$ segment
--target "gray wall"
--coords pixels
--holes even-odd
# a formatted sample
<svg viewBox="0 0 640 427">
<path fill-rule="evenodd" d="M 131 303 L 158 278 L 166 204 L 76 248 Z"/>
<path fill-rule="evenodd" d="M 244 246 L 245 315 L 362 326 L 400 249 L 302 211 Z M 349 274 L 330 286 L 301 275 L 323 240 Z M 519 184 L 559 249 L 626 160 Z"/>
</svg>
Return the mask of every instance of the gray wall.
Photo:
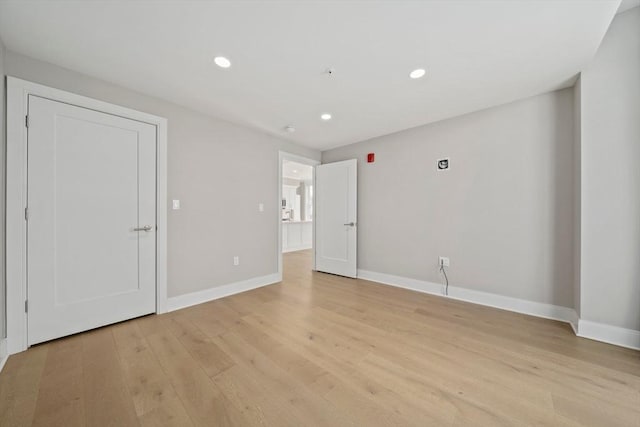
<svg viewBox="0 0 640 427">
<path fill-rule="evenodd" d="M 6 134 L 5 119 L 5 69 L 4 65 L 5 47 L 0 39 L 0 243 L 0 338 L 6 337 L 6 308 L 5 255 L 5 163 L 6 147 L 5 138 Z"/>
<path fill-rule="evenodd" d="M 640 8 L 636 7 L 617 16 L 614 20 L 590 66 L 582 74 L 582 191 L 581 315 L 583 319 L 636 330 L 640 330 Z"/>
<path fill-rule="evenodd" d="M 573 214 L 573 90 L 569 88 L 440 122 L 324 152 L 323 163 L 355 158 L 359 159 L 358 182 L 358 264 L 361 269 L 441 283 L 437 263 L 438 255 L 450 257 L 449 279 L 452 285 L 534 301 L 573 307 Z M 436 160 L 443 157 L 450 157 L 451 169 L 447 172 L 436 172 Z M 367 164 L 365 158 L 367 152 L 376 152 L 376 163 Z"/>
<path fill-rule="evenodd" d="M 278 198 L 278 149 L 317 159 L 321 158 L 319 152 L 213 118 L 161 100 L 146 96 L 100 80 L 8 51 L 5 62 L 6 74 L 168 118 L 168 199 L 181 199 L 181 211 L 168 210 L 168 292 L 170 297 L 277 272 L 277 254 L 278 222 L 280 205 Z M 235 255 L 240 256 L 240 265 L 234 268 L 232 260 Z M 258 203 L 264 203 L 266 211 L 259 213 Z"/>
</svg>

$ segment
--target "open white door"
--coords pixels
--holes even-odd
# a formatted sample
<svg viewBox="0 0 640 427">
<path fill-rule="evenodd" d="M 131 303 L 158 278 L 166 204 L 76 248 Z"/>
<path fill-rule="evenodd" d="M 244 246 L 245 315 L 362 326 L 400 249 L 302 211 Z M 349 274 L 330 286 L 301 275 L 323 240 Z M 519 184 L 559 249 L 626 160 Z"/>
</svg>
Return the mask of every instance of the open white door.
<svg viewBox="0 0 640 427">
<path fill-rule="evenodd" d="M 316 166 L 316 270 L 353 278 L 357 277 L 357 159 L 343 161 Z"/>
<path fill-rule="evenodd" d="M 33 344 L 154 312 L 156 301 L 156 132 L 153 125 L 30 95 L 29 99 L 28 160 L 27 284 L 28 288 L 28 345 Z"/>
</svg>

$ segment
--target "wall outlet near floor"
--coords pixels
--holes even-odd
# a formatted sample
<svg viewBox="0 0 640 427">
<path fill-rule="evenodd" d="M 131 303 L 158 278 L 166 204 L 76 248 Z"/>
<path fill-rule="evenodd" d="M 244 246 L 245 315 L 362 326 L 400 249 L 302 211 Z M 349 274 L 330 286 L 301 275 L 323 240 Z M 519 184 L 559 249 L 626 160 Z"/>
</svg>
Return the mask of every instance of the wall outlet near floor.
<svg viewBox="0 0 640 427">
<path fill-rule="evenodd" d="M 234 256 L 233 259 L 233 264 L 234 266 L 238 266 L 240 262 L 239 257 L 240 256 Z"/>
<path fill-rule="evenodd" d="M 440 256 L 439 259 L 438 265 L 440 266 L 449 267 L 450 263 L 450 261 L 448 257 L 446 257 Z"/>
</svg>

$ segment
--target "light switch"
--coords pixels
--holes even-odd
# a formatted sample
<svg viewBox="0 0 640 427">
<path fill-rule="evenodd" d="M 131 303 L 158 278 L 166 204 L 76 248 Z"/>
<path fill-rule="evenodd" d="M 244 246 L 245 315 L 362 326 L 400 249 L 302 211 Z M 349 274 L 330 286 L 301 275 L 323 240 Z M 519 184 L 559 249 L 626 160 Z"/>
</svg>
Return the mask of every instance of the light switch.
<svg viewBox="0 0 640 427">
<path fill-rule="evenodd" d="M 259 203 L 259 212 L 263 212 L 264 210 L 264 205 L 263 203 Z"/>
<path fill-rule="evenodd" d="M 172 203 L 172 209 L 175 210 L 179 210 L 180 208 L 180 200 L 173 200 Z"/>
</svg>

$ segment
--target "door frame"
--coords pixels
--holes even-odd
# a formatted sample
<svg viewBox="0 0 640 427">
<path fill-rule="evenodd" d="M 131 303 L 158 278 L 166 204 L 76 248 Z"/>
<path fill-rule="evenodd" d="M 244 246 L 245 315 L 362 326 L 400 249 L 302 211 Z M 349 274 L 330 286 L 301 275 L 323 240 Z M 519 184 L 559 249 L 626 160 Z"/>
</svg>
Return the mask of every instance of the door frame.
<svg viewBox="0 0 640 427">
<path fill-rule="evenodd" d="M 283 162 L 287 160 L 311 166 L 313 167 L 313 201 L 313 207 L 314 217 L 312 229 L 312 270 L 315 270 L 315 226 L 316 228 L 315 213 L 317 211 L 316 198 L 316 182 L 315 184 L 316 174 L 315 167 L 321 164 L 321 161 L 305 157 L 283 151 L 279 151 L 278 160 L 278 193 L 277 210 L 278 232 L 277 246 L 278 260 L 277 270 L 278 280 L 282 282 L 283 274 L 282 234 L 282 216 L 281 203 L 282 199 L 283 173 Z"/>
<path fill-rule="evenodd" d="M 25 211 L 27 200 L 27 159 L 26 152 L 27 132 L 28 96 L 33 95 L 60 102 L 150 124 L 156 127 L 156 142 L 157 146 L 156 175 L 156 314 L 167 312 L 167 119 L 72 93 L 9 76 L 7 76 L 6 141 L 6 251 L 6 279 L 7 351 L 9 355 L 28 349 L 27 333 L 28 329 L 25 305 L 27 297 L 27 230 L 25 218 Z"/>
</svg>

